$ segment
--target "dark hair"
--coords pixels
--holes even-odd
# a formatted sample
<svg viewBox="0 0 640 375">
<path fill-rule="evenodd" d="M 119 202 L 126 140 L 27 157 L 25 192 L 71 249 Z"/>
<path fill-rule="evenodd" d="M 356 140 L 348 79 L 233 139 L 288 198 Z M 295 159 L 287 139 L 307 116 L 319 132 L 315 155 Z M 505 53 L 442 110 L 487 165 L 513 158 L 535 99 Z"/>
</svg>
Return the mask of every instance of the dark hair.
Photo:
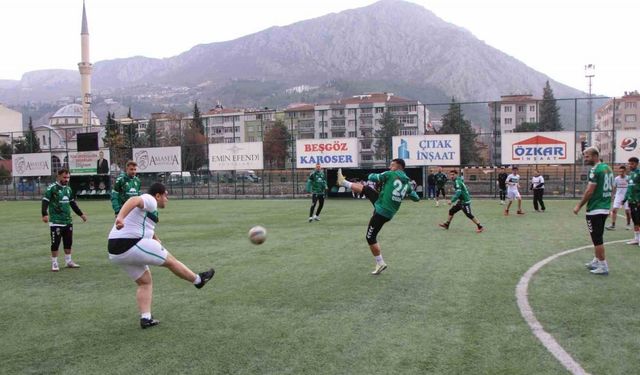
<svg viewBox="0 0 640 375">
<path fill-rule="evenodd" d="M 149 194 L 155 197 L 156 194 L 161 194 L 161 195 L 165 194 L 166 190 L 166 187 L 161 183 L 157 182 L 153 184 L 152 184 L 148 190 L 148 194 Z"/>
<path fill-rule="evenodd" d="M 619 169 L 626 170 L 626 166 L 622 165 L 619 167 Z"/>
<path fill-rule="evenodd" d="M 512 168 L 510 169 L 514 170 L 518 170 L 518 167 L 516 166 L 512 166 Z"/>
<path fill-rule="evenodd" d="M 132 166 L 130 165 L 134 166 L 137 166 L 137 163 L 135 161 L 131 160 L 129 160 L 128 162 L 127 160 L 126 167 Z"/>
<path fill-rule="evenodd" d="M 638 163 L 639 161 L 640 160 L 636 157 L 632 157 L 627 160 L 630 162 Z"/>
<path fill-rule="evenodd" d="M 69 169 L 62 167 L 64 168 L 59 169 L 57 172 L 57 176 L 60 176 L 64 174 L 70 174 L 70 173 Z"/>
<path fill-rule="evenodd" d="M 397 158 L 392 160 L 392 162 L 394 162 L 399 165 L 400 165 L 402 169 L 404 169 L 406 165 L 404 160 L 400 158 Z"/>
<path fill-rule="evenodd" d="M 458 172 L 455 170 L 450 170 L 450 173 L 456 174 L 457 176 Z"/>
</svg>

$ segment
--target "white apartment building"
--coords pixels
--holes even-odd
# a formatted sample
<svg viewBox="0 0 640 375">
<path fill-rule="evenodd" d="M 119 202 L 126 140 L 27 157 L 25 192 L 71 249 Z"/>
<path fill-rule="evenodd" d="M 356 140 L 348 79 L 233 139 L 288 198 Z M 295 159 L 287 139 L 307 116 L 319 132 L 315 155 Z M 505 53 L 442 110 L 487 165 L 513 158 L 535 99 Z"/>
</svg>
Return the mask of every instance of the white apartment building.
<svg viewBox="0 0 640 375">
<path fill-rule="evenodd" d="M 595 132 L 593 138 L 593 145 L 599 148 L 601 157 L 606 161 L 610 161 L 613 155 L 614 145 L 614 130 L 640 130 L 640 94 L 637 90 L 630 92 L 625 92 L 622 97 L 610 99 L 595 112 Z"/>
<path fill-rule="evenodd" d="M 493 146 L 491 159 L 494 164 L 501 164 L 501 135 L 507 133 L 512 133 L 518 125 L 526 122 L 531 123 L 539 122 L 539 105 L 542 99 L 536 98 L 528 94 L 526 95 L 506 95 L 502 96 L 500 101 L 489 103 L 490 115 L 491 123 L 494 128 L 494 135 L 495 143 Z"/>
<path fill-rule="evenodd" d="M 0 104 L 0 142 L 10 142 L 13 132 L 13 136 L 19 136 L 23 130 L 22 119 L 22 114 L 19 112 L 11 109 Z"/>
</svg>

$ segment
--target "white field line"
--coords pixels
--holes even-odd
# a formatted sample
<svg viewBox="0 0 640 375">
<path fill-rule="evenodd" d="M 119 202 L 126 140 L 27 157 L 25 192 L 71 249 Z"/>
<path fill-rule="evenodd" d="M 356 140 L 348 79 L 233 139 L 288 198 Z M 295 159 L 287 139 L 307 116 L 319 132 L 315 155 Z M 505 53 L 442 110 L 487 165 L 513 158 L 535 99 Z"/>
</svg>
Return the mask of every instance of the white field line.
<svg viewBox="0 0 640 375">
<path fill-rule="evenodd" d="M 581 366 L 578 362 L 573 359 L 570 354 L 559 345 L 552 335 L 545 331 L 543 326 L 537 319 L 528 301 L 528 289 L 529 283 L 533 276 L 544 266 L 562 256 L 586 249 L 593 248 L 593 244 L 577 248 L 564 251 L 551 256 L 533 265 L 521 278 L 516 288 L 517 303 L 522 316 L 530 327 L 533 333 L 554 357 L 569 371 L 573 374 L 588 374 Z M 629 241 L 627 240 L 617 240 L 604 243 L 606 245 Z"/>
</svg>

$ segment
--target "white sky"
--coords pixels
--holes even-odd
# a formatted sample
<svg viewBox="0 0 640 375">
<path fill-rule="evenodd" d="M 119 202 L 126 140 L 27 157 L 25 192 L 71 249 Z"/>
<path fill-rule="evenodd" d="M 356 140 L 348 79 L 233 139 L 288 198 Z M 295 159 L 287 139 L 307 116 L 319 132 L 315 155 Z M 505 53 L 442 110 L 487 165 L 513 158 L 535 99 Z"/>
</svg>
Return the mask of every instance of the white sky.
<svg viewBox="0 0 640 375">
<path fill-rule="evenodd" d="M 640 90 L 640 1 L 636 0 L 410 0 L 429 9 L 442 19 L 467 29 L 480 39 L 556 80 L 587 92 L 587 81 L 584 75 L 584 64 L 596 64 L 593 93 L 619 97 L 625 91 Z M 170 57 L 185 51 L 197 44 L 234 39 L 276 25 L 281 26 L 330 13 L 370 5 L 372 0 L 92 0 L 87 0 L 87 13 L 91 38 L 91 61 L 95 61 L 139 55 L 151 57 Z M 76 70 L 80 57 L 81 0 L 0 0 L 0 32 L 2 36 L 3 52 L 0 58 L 0 79 L 19 79 L 23 73 L 33 70 L 59 68 Z"/>
</svg>

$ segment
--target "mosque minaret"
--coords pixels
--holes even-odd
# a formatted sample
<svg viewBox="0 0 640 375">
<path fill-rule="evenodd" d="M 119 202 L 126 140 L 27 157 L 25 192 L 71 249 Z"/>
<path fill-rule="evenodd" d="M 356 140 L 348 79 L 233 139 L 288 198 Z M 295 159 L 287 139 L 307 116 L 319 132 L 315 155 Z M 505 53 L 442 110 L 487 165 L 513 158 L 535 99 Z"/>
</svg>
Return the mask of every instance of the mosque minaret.
<svg viewBox="0 0 640 375">
<path fill-rule="evenodd" d="M 82 22 L 81 35 L 81 61 L 78 65 L 81 76 L 82 108 L 83 111 L 82 116 L 82 126 L 91 126 L 91 111 L 90 107 L 91 103 L 91 81 L 92 65 L 90 61 L 90 44 L 87 19 L 84 1 L 83 2 Z"/>
</svg>

